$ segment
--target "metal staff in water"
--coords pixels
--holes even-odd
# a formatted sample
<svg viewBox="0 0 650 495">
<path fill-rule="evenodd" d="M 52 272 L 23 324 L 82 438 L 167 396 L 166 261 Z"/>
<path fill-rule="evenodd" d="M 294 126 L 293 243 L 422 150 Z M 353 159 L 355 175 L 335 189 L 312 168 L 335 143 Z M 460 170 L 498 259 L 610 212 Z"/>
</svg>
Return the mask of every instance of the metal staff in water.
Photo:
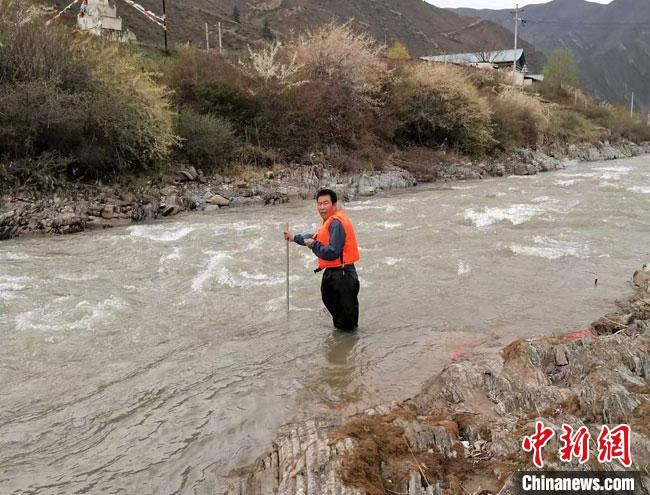
<svg viewBox="0 0 650 495">
<path fill-rule="evenodd" d="M 286 239 L 286 306 L 287 314 L 289 314 L 290 308 L 290 299 L 289 276 L 289 241 L 290 240 Z M 287 223 L 285 227 L 285 232 L 289 231 L 289 224 Z"/>
<path fill-rule="evenodd" d="M 293 241 L 300 245 L 308 247 L 318 259 L 318 267 L 314 273 L 324 270 L 321 286 L 322 300 L 332 316 L 334 326 L 340 330 L 349 331 L 357 330 L 359 314 L 358 295 L 360 285 L 354 263 L 360 259 L 356 236 L 352 223 L 345 212 L 337 207 L 337 194 L 329 189 L 323 189 L 317 193 L 316 198 L 318 211 L 324 223 L 316 234 L 295 234 L 287 228 L 284 233 L 284 237 L 287 241 Z"/>
</svg>

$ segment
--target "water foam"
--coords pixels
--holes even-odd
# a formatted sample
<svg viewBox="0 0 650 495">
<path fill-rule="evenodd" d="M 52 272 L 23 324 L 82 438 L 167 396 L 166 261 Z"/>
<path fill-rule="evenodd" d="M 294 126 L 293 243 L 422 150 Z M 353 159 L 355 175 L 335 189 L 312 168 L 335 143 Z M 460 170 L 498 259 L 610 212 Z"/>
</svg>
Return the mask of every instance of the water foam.
<svg viewBox="0 0 650 495">
<path fill-rule="evenodd" d="M 607 172 L 600 175 L 599 176 L 600 179 L 605 181 L 610 180 L 620 180 L 622 175 L 623 174 L 611 172 Z"/>
<path fill-rule="evenodd" d="M 623 187 L 619 185 L 611 182 L 604 181 L 599 184 L 600 189 L 601 188 L 607 188 L 617 190 L 619 190 Z"/>
<path fill-rule="evenodd" d="M 565 241 L 557 240 L 546 237 L 536 236 L 533 240 L 536 246 L 527 246 L 515 243 L 512 243 L 509 247 L 512 252 L 517 255 L 522 255 L 539 257 L 551 260 L 555 260 L 564 257 L 570 256 L 578 258 L 588 258 L 589 248 L 587 244 L 571 241 Z"/>
<path fill-rule="evenodd" d="M 287 279 L 283 276 L 272 276 L 258 272 L 252 273 L 243 271 L 238 274 L 233 273 L 227 267 L 220 267 L 217 276 L 217 282 L 221 285 L 225 285 L 234 288 L 269 287 L 284 284 Z M 301 277 L 295 276 L 290 276 L 290 281 L 296 281 Z"/>
<path fill-rule="evenodd" d="M 378 210 L 383 210 L 387 213 L 393 213 L 402 211 L 403 209 L 393 204 L 381 205 L 372 205 L 367 201 L 365 202 L 361 202 L 348 205 L 344 209 L 348 211 L 355 211 Z"/>
<path fill-rule="evenodd" d="M 85 300 L 79 302 L 71 310 L 68 303 L 72 296 L 67 296 L 54 299 L 52 303 L 18 315 L 15 319 L 16 331 L 29 331 L 33 330 L 46 331 L 87 330 L 92 330 L 98 322 L 108 317 L 116 310 L 123 309 L 126 305 L 124 300 L 113 296 L 93 304 Z M 71 315 L 79 318 L 73 321 L 69 321 Z"/>
<path fill-rule="evenodd" d="M 379 222 L 374 224 L 377 226 L 386 230 L 392 230 L 400 227 L 404 224 L 392 222 Z"/>
<path fill-rule="evenodd" d="M 72 328 L 81 329 L 91 329 L 91 325 L 97 321 L 101 320 L 110 315 L 115 310 L 123 309 L 126 306 L 125 301 L 112 295 L 111 297 L 93 305 L 87 301 L 82 301 L 76 305 L 76 309 L 89 313 L 76 322 L 72 324 Z"/>
<path fill-rule="evenodd" d="M 203 254 L 208 254 L 209 256 L 208 262 L 204 270 L 200 272 L 193 278 L 191 286 L 193 291 L 201 291 L 205 283 L 216 276 L 217 272 L 225 268 L 223 265 L 225 260 L 233 258 L 224 252 L 217 252 L 209 251 Z"/>
<path fill-rule="evenodd" d="M 180 251 L 180 247 L 175 247 L 171 253 L 164 255 L 163 254 L 160 258 L 160 263 L 161 265 L 171 260 L 176 260 L 181 259 Z"/>
<path fill-rule="evenodd" d="M 459 260 L 457 263 L 457 274 L 459 275 L 463 275 L 468 273 L 472 270 L 471 269 L 470 265 L 466 264 L 465 264 L 463 260 Z"/>
<path fill-rule="evenodd" d="M 179 240 L 191 233 L 194 229 L 194 227 L 186 226 L 181 227 L 173 226 L 132 226 L 127 228 L 129 235 L 132 239 L 144 239 L 159 242 L 171 242 Z"/>
<path fill-rule="evenodd" d="M 242 221 L 238 221 L 232 223 L 224 224 L 215 226 L 213 231 L 215 235 L 221 235 L 228 231 L 232 231 L 233 230 L 237 232 L 243 232 L 251 230 L 260 230 L 262 225 L 256 224 L 252 224 Z"/>
<path fill-rule="evenodd" d="M 244 281 L 250 281 L 250 285 L 273 286 L 285 283 L 286 277 L 275 276 L 275 277 L 258 271 L 253 273 L 242 271 L 240 275 Z M 245 283 L 242 285 L 246 285 L 246 282 Z"/>
<path fill-rule="evenodd" d="M 599 177 L 601 174 L 597 172 L 560 172 L 562 173 L 557 173 L 557 176 L 565 177 L 570 178 L 590 178 Z"/>
<path fill-rule="evenodd" d="M 559 180 L 555 181 L 555 185 L 557 185 L 563 187 L 568 187 L 573 185 L 576 183 L 575 179 L 568 179 L 564 180 Z"/>
<path fill-rule="evenodd" d="M 226 262 L 234 257 L 225 252 L 216 252 L 208 251 L 209 258 L 206 267 L 193 278 L 191 286 L 193 291 L 202 291 L 207 282 L 214 279 L 219 285 L 224 285 L 233 288 L 246 288 L 262 286 L 266 287 L 275 286 L 285 283 L 285 276 L 272 276 L 260 271 L 250 272 L 243 270 L 238 273 L 234 273 L 226 266 Z M 297 275 L 289 278 L 294 280 L 301 279 Z"/>
<path fill-rule="evenodd" d="M 620 166 L 622 167 L 606 167 L 594 168 L 593 171 L 587 172 L 565 172 L 557 174 L 559 176 L 574 178 L 599 178 L 602 180 L 613 180 L 615 181 L 620 180 L 623 175 L 627 175 L 633 169 L 629 167 Z"/>
<path fill-rule="evenodd" d="M 494 224 L 501 221 L 508 221 L 514 225 L 519 225 L 524 223 L 533 218 L 553 210 L 547 204 L 515 204 L 506 208 L 492 207 L 484 207 L 482 211 L 477 211 L 471 208 L 464 211 L 464 218 L 469 221 L 475 226 L 480 228 Z"/>
<path fill-rule="evenodd" d="M 161 255 L 159 262 L 159 266 L 158 273 L 162 273 L 165 271 L 165 267 L 170 261 L 182 259 L 181 258 L 180 250 L 182 249 L 178 246 L 174 248 L 172 252 L 167 254 Z"/>
<path fill-rule="evenodd" d="M 272 312 L 277 311 L 280 309 L 286 309 L 286 296 L 281 296 L 271 299 L 266 302 L 264 307 L 266 312 Z M 290 301 L 290 311 L 294 311 L 298 312 L 302 311 L 309 312 L 313 312 L 317 311 L 313 308 L 294 306 Z"/>
<path fill-rule="evenodd" d="M 384 264 L 388 266 L 394 266 L 404 260 L 402 259 L 390 257 L 386 257 L 383 261 Z"/>
<path fill-rule="evenodd" d="M 259 230 L 261 229 L 261 225 L 257 224 L 250 224 L 243 221 L 238 221 L 227 225 L 228 228 L 239 232 L 251 230 Z"/>
<path fill-rule="evenodd" d="M 550 198 L 551 197 L 545 196 L 539 196 L 532 199 L 531 202 L 536 203 L 552 203 L 556 204 L 559 203 L 559 200 Z"/>
<path fill-rule="evenodd" d="M 627 191 L 643 194 L 650 194 L 650 186 L 634 186 L 626 189 L 629 190 Z"/>
<path fill-rule="evenodd" d="M 231 272 L 227 267 L 221 267 L 216 275 L 217 283 L 228 286 L 232 288 L 244 288 L 277 286 L 285 283 L 286 278 L 283 276 L 271 276 L 260 272 L 252 273 L 243 271 L 238 274 Z M 301 278 L 292 274 L 289 281 L 295 281 Z"/>
<path fill-rule="evenodd" d="M 67 274 L 65 273 L 57 275 L 55 278 L 71 282 L 84 282 L 98 279 L 98 277 L 95 273 L 89 272 L 78 274 Z"/>
<path fill-rule="evenodd" d="M 17 277 L 6 275 L 0 275 L 0 300 L 9 301 L 7 300 L 13 299 L 19 295 L 17 293 L 25 290 L 29 288 L 27 284 L 29 283 L 31 279 L 24 277 Z"/>
<path fill-rule="evenodd" d="M 309 251 L 305 250 L 300 250 L 302 251 L 299 251 L 303 265 L 304 267 L 308 269 L 312 269 L 316 266 L 317 262 L 317 258 Z"/>
<path fill-rule="evenodd" d="M 0 252 L 0 260 L 5 261 L 19 261 L 29 259 L 29 256 L 23 253 L 5 252 Z"/>
<path fill-rule="evenodd" d="M 633 170 L 633 168 L 631 167 L 623 166 L 615 167 L 611 166 L 607 166 L 605 167 L 600 167 L 593 169 L 598 171 L 613 172 L 620 174 L 626 174 Z"/>
<path fill-rule="evenodd" d="M 257 237 L 251 241 L 247 242 L 243 248 L 240 250 L 245 251 L 253 251 L 258 249 L 262 246 L 263 238 L 261 237 Z"/>
</svg>

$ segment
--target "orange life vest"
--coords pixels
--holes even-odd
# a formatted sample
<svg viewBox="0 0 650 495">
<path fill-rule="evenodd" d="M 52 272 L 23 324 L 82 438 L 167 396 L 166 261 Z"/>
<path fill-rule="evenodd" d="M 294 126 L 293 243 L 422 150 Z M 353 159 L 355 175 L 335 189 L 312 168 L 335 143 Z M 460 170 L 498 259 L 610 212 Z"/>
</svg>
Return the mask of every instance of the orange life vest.
<svg viewBox="0 0 650 495">
<path fill-rule="evenodd" d="M 340 220 L 345 233 L 345 242 L 341 257 L 335 260 L 330 261 L 318 258 L 318 265 L 321 270 L 326 268 L 339 267 L 357 262 L 360 258 L 355 232 L 352 224 L 345 212 L 341 210 L 338 210 L 324 222 L 319 231 L 315 234 L 314 238 L 325 245 L 329 245 L 329 229 L 331 222 L 335 219 Z"/>
</svg>

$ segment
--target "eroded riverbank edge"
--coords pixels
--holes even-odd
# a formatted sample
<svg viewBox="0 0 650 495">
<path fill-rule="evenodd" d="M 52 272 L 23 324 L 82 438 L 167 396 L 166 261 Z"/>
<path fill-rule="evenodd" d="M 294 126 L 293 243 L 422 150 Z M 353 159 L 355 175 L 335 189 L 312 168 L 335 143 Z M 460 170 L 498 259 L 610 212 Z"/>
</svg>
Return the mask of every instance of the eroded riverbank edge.
<svg viewBox="0 0 650 495">
<path fill-rule="evenodd" d="M 369 494 L 402 493 L 411 495 L 507 493 L 514 471 L 532 468 L 532 454 L 523 452 L 521 447 L 523 436 L 532 434 L 537 420 L 554 429 L 555 435 L 544 450 L 545 469 L 622 470 L 618 460 L 603 465 L 597 461 L 597 439 L 602 425 L 629 424 L 631 428 L 632 469 L 640 471 L 648 487 L 650 464 L 650 386 L 650 272 L 638 271 L 633 278 L 637 289 L 633 296 L 616 303 L 618 309 L 601 317 L 585 329 L 564 335 L 515 341 L 501 350 L 501 356 L 471 355 L 452 363 L 425 384 L 420 394 L 402 402 L 378 406 L 348 418 L 321 418 L 284 426 L 271 446 L 253 465 L 233 473 L 228 479 L 228 495 L 273 494 Z M 590 460 L 581 467 L 560 462 L 557 452 L 563 423 L 576 428 L 585 425 L 591 434 Z"/>
<path fill-rule="evenodd" d="M 207 177 L 193 168 L 181 168 L 156 184 L 151 180 L 118 187 L 84 185 L 62 194 L 42 194 L 38 196 L 25 190 L 3 196 L 0 202 L 0 240 L 44 234 L 68 234 L 95 229 L 103 229 L 199 211 L 206 211 L 249 206 L 273 205 L 310 198 L 319 187 L 329 187 L 338 191 L 346 201 L 396 189 L 414 187 L 420 182 L 454 181 L 513 175 L 529 175 L 564 168 L 569 161 L 594 161 L 620 159 L 650 153 L 650 143 L 635 144 L 626 141 L 615 144 L 606 143 L 570 145 L 564 153 L 547 154 L 540 151 L 522 150 L 497 158 L 476 161 L 457 157 L 453 160 L 427 161 L 431 156 L 421 156 L 416 153 L 394 155 L 381 170 L 346 174 L 320 163 L 282 167 L 276 166 L 249 176 L 242 174 L 232 177 L 217 175 Z"/>
</svg>

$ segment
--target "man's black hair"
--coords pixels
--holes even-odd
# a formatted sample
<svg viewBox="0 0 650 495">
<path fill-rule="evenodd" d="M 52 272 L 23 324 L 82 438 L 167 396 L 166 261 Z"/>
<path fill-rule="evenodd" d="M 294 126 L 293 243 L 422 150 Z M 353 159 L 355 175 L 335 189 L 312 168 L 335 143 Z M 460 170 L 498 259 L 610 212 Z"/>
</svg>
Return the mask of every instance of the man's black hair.
<svg viewBox="0 0 650 495">
<path fill-rule="evenodd" d="M 317 192 L 316 196 L 316 200 L 323 196 L 329 196 L 333 204 L 337 204 L 337 196 L 336 192 L 330 189 L 322 189 Z"/>
</svg>

